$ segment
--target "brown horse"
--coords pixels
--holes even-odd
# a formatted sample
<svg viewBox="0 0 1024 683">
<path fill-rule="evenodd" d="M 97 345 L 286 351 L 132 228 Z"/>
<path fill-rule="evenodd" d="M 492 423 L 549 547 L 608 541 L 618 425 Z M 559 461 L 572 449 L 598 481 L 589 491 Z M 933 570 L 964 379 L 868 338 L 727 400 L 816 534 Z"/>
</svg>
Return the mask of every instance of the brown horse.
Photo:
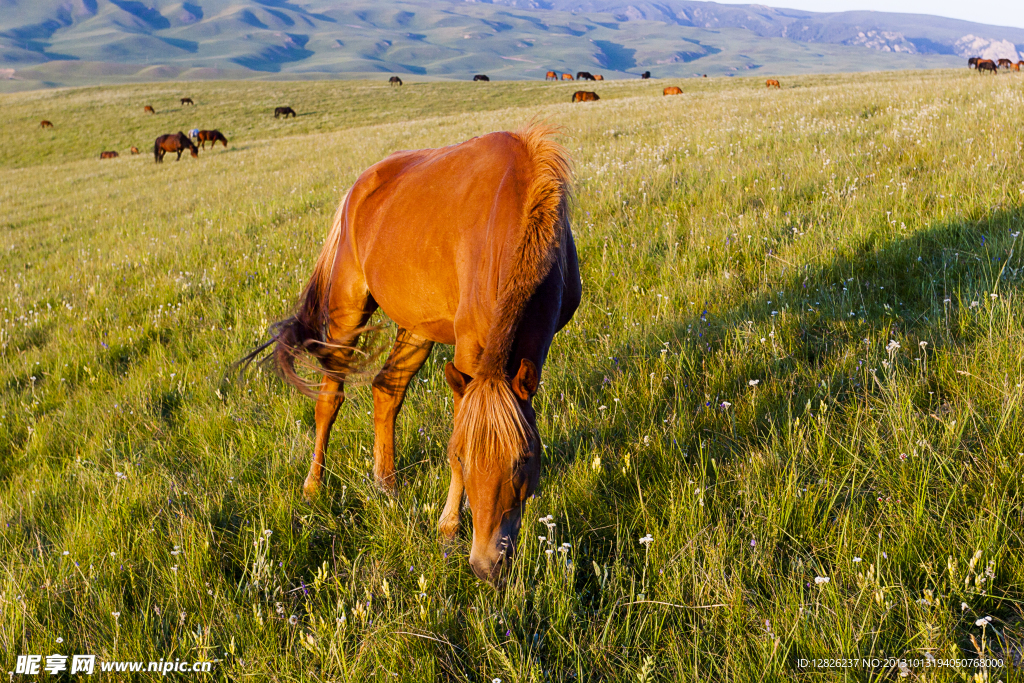
<svg viewBox="0 0 1024 683">
<path fill-rule="evenodd" d="M 109 159 L 119 157 L 118 152 L 114 151 L 102 151 L 100 155 L 100 159 Z"/>
<path fill-rule="evenodd" d="M 650 79 L 651 77 L 651 73 L 650 71 L 646 71 L 641 74 L 641 79 Z"/>
<path fill-rule="evenodd" d="M 218 130 L 200 130 L 197 137 L 201 148 L 205 149 L 205 142 L 211 142 L 211 145 L 215 147 L 216 142 L 221 141 L 226 149 L 228 141 L 225 136 Z"/>
<path fill-rule="evenodd" d="M 140 154 L 140 153 L 139 149 L 135 146 L 131 146 L 130 151 L 131 155 L 136 155 Z"/>
<path fill-rule="evenodd" d="M 546 74 L 545 80 L 558 80 L 558 75 L 553 71 L 548 71 Z"/>
<path fill-rule="evenodd" d="M 48 120 L 42 120 L 40 123 L 40 127 L 43 128 L 53 128 L 53 123 Z"/>
<path fill-rule="evenodd" d="M 572 74 L 567 73 L 563 73 L 561 77 L 562 81 L 573 81 L 574 79 L 572 75 Z"/>
<path fill-rule="evenodd" d="M 581 102 L 597 101 L 600 99 L 597 93 L 589 91 L 577 91 L 573 94 L 572 103 Z"/>
<path fill-rule="evenodd" d="M 393 86 L 395 85 L 399 86 L 403 85 L 402 80 L 397 76 L 392 76 L 389 80 L 389 84 Z"/>
<path fill-rule="evenodd" d="M 604 79 L 603 75 L 599 74 L 595 74 L 593 78 L 594 78 L 595 81 L 604 81 Z"/>
<path fill-rule="evenodd" d="M 187 104 L 192 106 L 196 106 L 193 100 L 189 97 L 185 97 L 180 99 L 180 105 L 183 106 Z"/>
<path fill-rule="evenodd" d="M 153 107 L 149 105 L 145 105 L 147 106 L 144 106 L 144 113 L 156 114 L 155 113 L 155 111 Z"/>
<path fill-rule="evenodd" d="M 998 71 L 997 65 L 993 60 L 989 59 L 979 59 L 976 64 L 976 68 L 979 73 L 982 71 L 991 71 L 995 75 L 997 75 Z"/>
<path fill-rule="evenodd" d="M 1020 70 L 1021 65 L 1024 64 L 1024 60 L 1021 60 L 1011 65 L 1012 70 L 1019 72 Z"/>
<path fill-rule="evenodd" d="M 976 67 L 977 63 L 978 62 L 980 58 L 978 57 L 972 57 L 968 59 L 968 68 L 972 68 Z"/>
<path fill-rule="evenodd" d="M 1010 59 L 1006 58 L 999 58 L 996 65 L 1000 68 L 1010 68 L 1013 63 Z"/>
<path fill-rule="evenodd" d="M 275 108 L 274 117 L 278 118 L 283 115 L 286 119 L 290 115 L 292 118 L 296 117 L 296 113 L 291 107 L 286 106 Z"/>
<path fill-rule="evenodd" d="M 781 89 L 781 86 L 779 81 L 775 79 L 766 79 L 766 87 L 769 88 L 773 87 Z"/>
<path fill-rule="evenodd" d="M 387 361 L 371 383 L 374 406 L 374 476 L 379 485 L 389 490 L 395 486 L 394 443 L 395 420 L 410 382 L 437 343 L 454 345 L 454 360 L 445 366 L 445 377 L 454 395 L 454 427 L 448 451 L 452 477 L 438 531 L 449 539 L 457 533 L 463 490 L 472 509 L 473 535 L 470 563 L 478 577 L 496 582 L 515 550 L 524 504 L 538 485 L 542 451 L 532 401 L 553 336 L 570 321 L 581 299 L 581 281 L 569 220 L 570 171 L 567 153 L 550 139 L 551 131 L 537 126 L 514 133 L 496 132 L 445 148 L 397 152 L 363 172 L 342 202 L 295 315 L 275 325 L 273 339 L 246 357 L 248 361 L 273 344 L 275 363 L 289 382 L 315 399 L 316 436 L 312 463 L 303 488 L 307 497 L 315 497 L 321 485 L 330 430 L 343 400 L 346 375 L 365 366 L 354 346 L 378 306 L 398 327 L 397 339 Z M 323 381 L 312 388 L 295 371 L 296 356 L 310 353 L 322 367 Z"/>
<path fill-rule="evenodd" d="M 683 94 L 682 89 L 676 86 L 672 86 L 664 88 L 663 92 L 663 96 L 675 95 L 679 95 Z"/>
<path fill-rule="evenodd" d="M 475 82 L 489 82 L 490 80 L 488 76 L 482 74 L 474 75 L 473 80 Z"/>
<path fill-rule="evenodd" d="M 591 81 L 595 80 L 594 76 L 589 72 L 585 71 L 581 71 L 576 73 L 576 80 L 591 80 Z"/>
<path fill-rule="evenodd" d="M 167 152 L 176 152 L 177 156 L 176 161 L 180 161 L 182 152 L 188 149 L 194 158 L 198 157 L 198 149 L 188 136 L 179 131 L 178 133 L 164 135 L 155 139 L 154 152 L 155 162 L 161 163 L 164 157 Z"/>
</svg>

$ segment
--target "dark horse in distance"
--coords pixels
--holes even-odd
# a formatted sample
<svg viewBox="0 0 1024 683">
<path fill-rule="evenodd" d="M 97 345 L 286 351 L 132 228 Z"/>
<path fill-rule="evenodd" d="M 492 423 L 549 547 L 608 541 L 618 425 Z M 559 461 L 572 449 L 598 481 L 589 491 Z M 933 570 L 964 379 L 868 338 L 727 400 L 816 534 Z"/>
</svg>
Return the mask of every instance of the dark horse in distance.
<svg viewBox="0 0 1024 683">
<path fill-rule="evenodd" d="M 187 135 L 180 131 L 175 134 L 162 135 L 155 140 L 154 151 L 155 162 L 160 163 L 167 152 L 177 152 L 177 160 L 180 160 L 182 152 L 187 149 L 190 151 L 192 157 L 198 157 L 198 149 Z"/>
<path fill-rule="evenodd" d="M 290 115 L 292 118 L 296 117 L 296 113 L 291 107 L 286 106 L 275 108 L 274 115 L 275 118 L 278 118 L 283 115 L 286 119 Z"/>
</svg>

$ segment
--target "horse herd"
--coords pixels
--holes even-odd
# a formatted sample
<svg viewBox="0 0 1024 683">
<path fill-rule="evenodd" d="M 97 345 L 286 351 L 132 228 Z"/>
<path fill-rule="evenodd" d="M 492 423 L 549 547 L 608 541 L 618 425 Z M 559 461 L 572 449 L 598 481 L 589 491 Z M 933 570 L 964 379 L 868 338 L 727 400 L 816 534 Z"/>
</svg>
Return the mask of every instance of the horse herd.
<svg viewBox="0 0 1024 683">
<path fill-rule="evenodd" d="M 1014 62 L 1007 58 L 1001 58 L 996 60 L 973 57 L 968 59 L 968 68 L 975 68 L 979 73 L 982 71 L 989 71 L 994 75 L 998 74 L 998 69 L 1005 69 L 1019 72 L 1024 64 L 1024 60 Z"/>
<path fill-rule="evenodd" d="M 154 159 L 156 163 L 161 163 L 167 153 L 176 153 L 176 160 L 180 160 L 182 153 L 188 150 L 193 158 L 198 157 L 198 149 L 204 149 L 207 142 L 214 146 L 220 141 L 226 149 L 229 143 L 225 135 L 216 129 L 208 130 L 193 129 L 188 135 L 180 131 L 176 133 L 162 135 L 156 138 L 154 145 Z M 274 114 L 275 118 L 292 116 L 296 117 L 296 113 L 290 106 L 276 108 Z M 100 159 L 111 159 L 119 157 L 119 152 L 112 150 L 105 150 L 100 153 Z M 40 123 L 40 129 L 54 128 L 53 121 L 43 119 Z M 184 97 L 180 99 L 180 105 L 196 106 L 191 97 Z M 143 113 L 156 114 L 154 107 L 146 104 L 143 108 Z M 133 156 L 140 154 L 139 148 L 131 145 L 130 152 Z"/>
</svg>

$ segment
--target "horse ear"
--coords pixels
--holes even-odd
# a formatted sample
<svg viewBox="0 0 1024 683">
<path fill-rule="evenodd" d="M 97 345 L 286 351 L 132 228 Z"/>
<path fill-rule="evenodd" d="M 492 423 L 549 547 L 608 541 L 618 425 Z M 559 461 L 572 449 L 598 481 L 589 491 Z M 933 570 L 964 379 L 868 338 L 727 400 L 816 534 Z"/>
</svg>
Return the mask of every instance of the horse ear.
<svg viewBox="0 0 1024 683">
<path fill-rule="evenodd" d="M 520 399 L 525 401 L 530 399 L 537 392 L 539 383 L 539 375 L 536 364 L 525 358 L 521 360 L 520 367 L 516 375 L 513 379 L 511 385 L 514 394 Z"/>
<path fill-rule="evenodd" d="M 452 362 L 448 362 L 445 367 L 445 378 L 449 386 L 455 395 L 461 399 L 465 392 L 466 388 L 472 377 L 458 370 Z"/>
</svg>

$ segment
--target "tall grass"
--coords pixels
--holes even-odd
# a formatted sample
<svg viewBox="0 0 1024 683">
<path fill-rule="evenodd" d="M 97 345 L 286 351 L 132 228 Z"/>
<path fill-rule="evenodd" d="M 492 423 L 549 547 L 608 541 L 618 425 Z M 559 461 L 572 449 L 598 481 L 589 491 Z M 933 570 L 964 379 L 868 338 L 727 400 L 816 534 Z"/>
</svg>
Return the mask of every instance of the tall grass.
<svg viewBox="0 0 1024 683">
<path fill-rule="evenodd" d="M 684 83 L 684 96 L 661 98 L 661 84 L 601 84 L 598 104 L 568 105 L 569 87 L 499 83 L 501 96 L 482 105 L 479 84 L 418 84 L 425 106 L 409 108 L 386 87 L 347 83 L 196 85 L 220 92 L 222 115 L 238 123 L 231 147 L 157 166 L 148 158 L 93 159 L 81 135 L 55 117 L 53 132 L 30 129 L 51 105 L 103 131 L 125 125 L 115 102 L 142 102 L 143 86 L 5 96 L 4 163 L 0 173 L 0 642 L 10 671 L 16 654 L 93 653 L 106 660 L 216 659 L 212 678 L 298 680 L 638 681 L 791 679 L 811 671 L 830 679 L 898 678 L 897 668 L 801 669 L 800 658 L 904 658 L 919 680 L 1014 679 L 1024 631 L 1022 347 L 1022 193 L 1020 78 L 930 72 L 796 79 L 775 93 L 752 81 Z M 396 149 L 444 145 L 536 118 L 562 126 L 579 181 L 573 221 L 586 295 L 574 322 L 556 338 L 536 404 L 547 459 L 541 487 L 525 514 L 521 551 L 504 592 L 477 582 L 467 566 L 468 538 L 441 546 L 434 531 L 446 489 L 451 402 L 441 371 L 452 349 L 438 346 L 411 389 L 398 425 L 399 489 L 394 498 L 377 492 L 370 475 L 372 402 L 366 389 L 352 389 L 334 428 L 324 496 L 310 505 L 299 492 L 312 447 L 313 404 L 258 368 L 239 382 L 227 372 L 296 302 L 340 197 L 362 169 Z M 312 125 L 266 121 L 263 88 L 292 88 L 313 98 L 359 101 L 360 111 Z M 1003 657 L 1006 669 L 928 667 L 913 661 L 982 656 Z M 47 147 L 34 138 L 66 135 Z"/>
</svg>

